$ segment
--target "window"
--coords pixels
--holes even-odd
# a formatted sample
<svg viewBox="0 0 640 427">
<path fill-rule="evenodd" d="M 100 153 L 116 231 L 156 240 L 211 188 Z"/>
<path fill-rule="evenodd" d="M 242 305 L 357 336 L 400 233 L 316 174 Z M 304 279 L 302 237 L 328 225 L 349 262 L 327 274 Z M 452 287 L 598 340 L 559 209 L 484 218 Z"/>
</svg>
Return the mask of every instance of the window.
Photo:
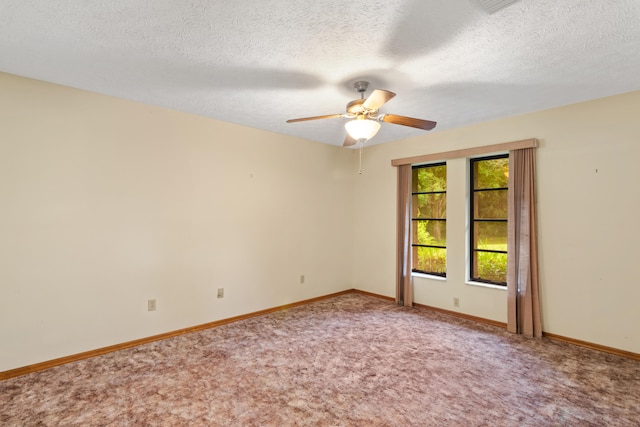
<svg viewBox="0 0 640 427">
<path fill-rule="evenodd" d="M 470 164 L 471 175 L 470 224 L 470 280 L 506 286 L 507 268 L 508 181 L 509 165 L 508 155 L 495 156 L 471 159 Z"/>
<path fill-rule="evenodd" d="M 412 234 L 412 271 L 446 277 L 446 163 L 412 166 L 412 222 L 411 226 Z"/>
</svg>

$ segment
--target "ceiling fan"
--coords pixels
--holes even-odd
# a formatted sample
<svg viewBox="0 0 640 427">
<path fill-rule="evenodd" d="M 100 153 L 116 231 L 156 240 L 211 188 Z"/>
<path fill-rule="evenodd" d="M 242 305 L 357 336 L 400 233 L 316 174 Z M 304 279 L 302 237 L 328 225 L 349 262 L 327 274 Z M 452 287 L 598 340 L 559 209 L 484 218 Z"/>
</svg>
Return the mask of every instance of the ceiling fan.
<svg viewBox="0 0 640 427">
<path fill-rule="evenodd" d="M 436 122 L 420 119 L 390 114 L 380 114 L 378 110 L 387 102 L 393 98 L 396 94 L 387 90 L 375 89 L 365 100 L 364 95 L 369 85 L 367 81 L 358 81 L 354 83 L 354 89 L 360 94 L 360 98 L 349 102 L 346 107 L 346 113 L 291 119 L 287 120 L 287 123 L 291 123 L 314 120 L 336 118 L 345 118 L 352 119 L 345 124 L 347 135 L 343 144 L 345 147 L 354 145 L 360 142 L 364 142 L 376 135 L 380 127 L 380 122 L 385 122 L 427 130 L 431 130 L 436 126 Z"/>
</svg>

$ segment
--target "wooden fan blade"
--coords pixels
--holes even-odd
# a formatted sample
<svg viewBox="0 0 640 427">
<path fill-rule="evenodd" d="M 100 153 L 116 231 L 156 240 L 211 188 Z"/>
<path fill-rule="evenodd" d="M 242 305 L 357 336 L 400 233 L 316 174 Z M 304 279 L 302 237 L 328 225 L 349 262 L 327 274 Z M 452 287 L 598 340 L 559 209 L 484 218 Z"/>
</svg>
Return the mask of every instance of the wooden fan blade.
<svg viewBox="0 0 640 427">
<path fill-rule="evenodd" d="M 347 134 L 343 144 L 344 147 L 346 147 L 354 145 L 357 143 L 357 140 L 352 137 L 348 134 Z"/>
<path fill-rule="evenodd" d="M 323 119 L 338 118 L 343 117 L 343 114 L 331 114 L 333 115 L 328 115 L 309 117 L 293 119 L 290 119 L 286 121 L 288 123 L 292 123 L 306 121 Z"/>
<path fill-rule="evenodd" d="M 384 90 L 376 89 L 368 97 L 363 104 L 363 108 L 371 110 L 377 110 L 383 105 L 395 96 L 396 94 L 392 92 Z"/>
<path fill-rule="evenodd" d="M 383 114 L 380 120 L 385 122 L 392 123 L 400 125 L 412 127 L 425 130 L 431 130 L 436 126 L 436 122 L 408 117 L 390 114 Z"/>
</svg>

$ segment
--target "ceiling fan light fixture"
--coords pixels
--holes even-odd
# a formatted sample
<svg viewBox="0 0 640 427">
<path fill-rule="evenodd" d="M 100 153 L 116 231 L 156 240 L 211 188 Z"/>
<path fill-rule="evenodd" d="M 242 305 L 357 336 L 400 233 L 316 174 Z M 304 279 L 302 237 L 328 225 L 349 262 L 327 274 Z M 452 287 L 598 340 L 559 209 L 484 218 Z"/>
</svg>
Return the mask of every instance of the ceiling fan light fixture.
<svg viewBox="0 0 640 427">
<path fill-rule="evenodd" d="M 346 130 L 351 137 L 356 140 L 367 140 L 375 136 L 379 130 L 381 126 L 379 122 L 372 120 L 364 118 L 357 118 L 347 122 L 345 125 Z"/>
</svg>

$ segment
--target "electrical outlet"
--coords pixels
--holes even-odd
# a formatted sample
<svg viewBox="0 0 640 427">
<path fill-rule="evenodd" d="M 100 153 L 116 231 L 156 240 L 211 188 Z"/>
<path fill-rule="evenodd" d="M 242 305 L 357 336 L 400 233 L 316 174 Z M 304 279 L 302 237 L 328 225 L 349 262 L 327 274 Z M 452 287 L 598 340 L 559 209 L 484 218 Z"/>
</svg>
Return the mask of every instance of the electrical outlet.
<svg viewBox="0 0 640 427">
<path fill-rule="evenodd" d="M 453 306 L 456 307 L 460 307 L 460 302 L 458 297 L 454 297 L 453 300 Z"/>
<path fill-rule="evenodd" d="M 155 311 L 156 309 L 156 299 L 149 299 L 148 302 L 148 311 Z"/>
<path fill-rule="evenodd" d="M 305 282 L 305 277 L 304 275 L 300 275 L 300 284 L 304 284 Z"/>
<path fill-rule="evenodd" d="M 217 298 L 223 298 L 224 296 L 224 288 L 218 288 L 217 293 Z"/>
</svg>

